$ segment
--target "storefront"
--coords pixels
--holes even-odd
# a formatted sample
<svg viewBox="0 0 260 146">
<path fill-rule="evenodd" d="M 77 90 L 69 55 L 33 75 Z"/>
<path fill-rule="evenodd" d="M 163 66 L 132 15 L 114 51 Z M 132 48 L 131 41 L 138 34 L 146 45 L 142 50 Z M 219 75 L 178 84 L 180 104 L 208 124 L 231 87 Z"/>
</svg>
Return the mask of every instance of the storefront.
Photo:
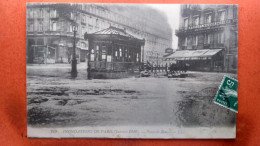
<svg viewBox="0 0 260 146">
<path fill-rule="evenodd" d="M 73 48 L 72 39 L 71 37 L 66 37 L 68 38 L 62 37 L 39 37 L 37 38 L 31 38 L 28 40 L 27 49 L 27 63 L 45 64 L 58 63 L 71 63 L 72 53 Z M 81 62 L 85 62 L 88 54 L 88 47 L 87 42 L 83 40 L 79 40 L 77 43 L 76 50 L 76 56 L 78 63 Z"/>
<path fill-rule="evenodd" d="M 172 55 L 165 57 L 165 59 L 164 59 L 167 64 L 175 63 L 184 64 L 189 64 L 189 70 L 200 71 L 223 71 L 224 64 L 224 60 L 223 49 L 203 49 L 201 50 L 179 50 L 173 53 Z"/>
</svg>

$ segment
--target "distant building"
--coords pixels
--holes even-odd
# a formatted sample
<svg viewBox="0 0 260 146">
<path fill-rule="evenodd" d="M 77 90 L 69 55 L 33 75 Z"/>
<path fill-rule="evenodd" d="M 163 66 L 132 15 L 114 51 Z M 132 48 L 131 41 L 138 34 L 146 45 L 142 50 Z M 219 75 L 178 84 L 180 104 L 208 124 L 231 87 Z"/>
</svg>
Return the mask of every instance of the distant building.
<svg viewBox="0 0 260 146">
<path fill-rule="evenodd" d="M 183 63 L 188 63 L 191 65 L 191 69 L 195 70 L 216 71 L 220 71 L 237 72 L 238 46 L 238 5 L 192 5 L 186 4 L 181 6 L 180 18 L 180 22 L 179 29 L 175 31 L 178 38 L 178 50 L 173 54 L 164 59 L 169 60 L 176 60 Z"/>
<path fill-rule="evenodd" d="M 89 53 L 89 46 L 88 41 L 84 40 L 84 35 L 86 32 L 91 34 L 110 27 L 110 26 L 122 29 L 128 33 L 138 38 L 145 40 L 144 53 L 144 61 L 155 62 L 159 53 L 161 59 L 165 48 L 171 47 L 172 41 L 172 32 L 165 15 L 145 5 L 136 5 L 132 4 L 126 6 L 125 4 L 70 4 L 38 3 L 27 4 L 27 48 L 27 63 L 68 63 L 71 59 L 73 43 L 73 36 L 72 25 L 78 25 L 76 51 L 77 57 L 79 61 L 85 61 Z"/>
</svg>

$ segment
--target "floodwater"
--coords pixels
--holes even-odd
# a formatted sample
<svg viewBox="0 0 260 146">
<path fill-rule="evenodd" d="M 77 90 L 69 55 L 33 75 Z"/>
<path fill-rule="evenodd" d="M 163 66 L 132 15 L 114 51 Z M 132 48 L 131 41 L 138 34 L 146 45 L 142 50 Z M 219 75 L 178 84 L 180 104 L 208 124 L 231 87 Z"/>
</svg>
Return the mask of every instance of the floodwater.
<svg viewBox="0 0 260 146">
<path fill-rule="evenodd" d="M 214 73 L 190 72 L 187 78 L 174 78 L 169 79 L 165 77 L 151 77 L 145 78 L 134 77 L 122 79 L 107 80 L 99 80 L 97 79 L 89 80 L 82 78 L 78 78 L 74 80 L 64 77 L 52 77 L 32 75 L 27 75 L 27 97 L 28 125 L 35 127 L 91 126 L 138 125 L 164 125 L 183 126 L 187 127 L 192 126 L 234 126 L 236 120 L 235 113 L 213 103 L 213 99 L 225 73 Z M 230 76 L 235 77 L 235 75 L 230 74 Z"/>
</svg>

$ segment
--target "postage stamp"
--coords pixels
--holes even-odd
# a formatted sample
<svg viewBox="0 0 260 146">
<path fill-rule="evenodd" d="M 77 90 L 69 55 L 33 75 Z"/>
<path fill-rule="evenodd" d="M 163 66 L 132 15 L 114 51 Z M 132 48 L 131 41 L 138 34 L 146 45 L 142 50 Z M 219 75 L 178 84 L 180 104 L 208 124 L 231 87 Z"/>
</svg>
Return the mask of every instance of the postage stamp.
<svg viewBox="0 0 260 146">
<path fill-rule="evenodd" d="M 237 95 L 238 81 L 235 79 L 231 78 L 227 76 L 224 76 L 224 77 L 217 93 L 214 99 L 214 103 L 215 103 L 222 106 L 227 108 L 237 113 L 238 111 L 238 99 Z"/>
</svg>

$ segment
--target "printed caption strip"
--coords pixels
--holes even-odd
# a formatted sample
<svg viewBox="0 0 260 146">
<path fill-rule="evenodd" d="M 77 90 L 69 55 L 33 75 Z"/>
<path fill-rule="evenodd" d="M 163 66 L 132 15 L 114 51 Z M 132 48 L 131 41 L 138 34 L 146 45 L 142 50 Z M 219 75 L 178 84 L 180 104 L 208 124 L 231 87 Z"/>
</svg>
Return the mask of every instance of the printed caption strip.
<svg viewBox="0 0 260 146">
<path fill-rule="evenodd" d="M 217 93 L 214 99 L 214 103 L 215 103 L 219 105 L 229 109 L 237 113 L 238 111 L 238 98 L 237 94 L 238 82 L 237 80 L 227 76 L 224 76 L 224 77 Z"/>
</svg>

